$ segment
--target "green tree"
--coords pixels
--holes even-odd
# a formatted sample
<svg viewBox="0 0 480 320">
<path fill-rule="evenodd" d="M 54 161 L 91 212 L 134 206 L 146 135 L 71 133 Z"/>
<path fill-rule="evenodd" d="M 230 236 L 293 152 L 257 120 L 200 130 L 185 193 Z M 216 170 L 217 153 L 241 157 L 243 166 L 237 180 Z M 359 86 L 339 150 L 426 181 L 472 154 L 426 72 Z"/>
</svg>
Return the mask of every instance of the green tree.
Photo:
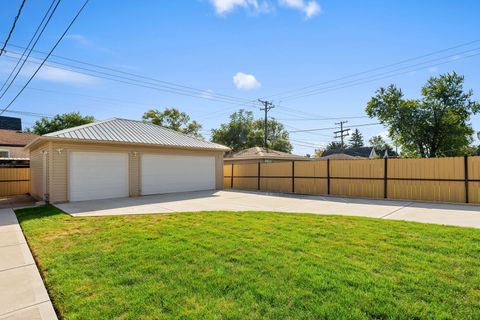
<svg viewBox="0 0 480 320">
<path fill-rule="evenodd" d="M 326 146 L 326 150 L 342 150 L 347 148 L 347 145 L 339 141 L 332 141 Z"/>
<path fill-rule="evenodd" d="M 349 146 L 353 148 L 363 147 L 364 145 L 363 136 L 359 130 L 357 129 L 353 132 L 349 141 Z"/>
<path fill-rule="evenodd" d="M 274 119 L 268 119 L 267 122 L 267 134 L 268 132 L 267 140 L 267 144 L 268 148 L 279 151 L 286 152 L 290 153 L 293 149 L 293 148 L 289 140 L 289 133 L 285 129 L 283 124 Z M 256 140 L 255 143 L 258 146 L 264 146 L 264 130 L 265 124 L 263 119 L 259 119 L 254 122 L 253 129 L 255 133 Z"/>
<path fill-rule="evenodd" d="M 190 121 L 190 116 L 184 112 L 182 112 L 175 108 L 166 108 L 163 112 L 156 109 L 152 109 L 145 112 L 142 118 L 145 121 L 183 133 L 189 135 L 199 138 L 203 138 L 200 132 L 202 125 L 195 121 Z"/>
<path fill-rule="evenodd" d="M 314 156 L 312 157 L 316 158 L 320 158 L 324 152 L 324 150 L 322 149 L 315 149 Z"/>
<path fill-rule="evenodd" d="M 231 148 L 233 152 L 256 146 L 264 146 L 264 123 L 262 119 L 255 120 L 252 112 L 241 109 L 230 116 L 230 121 L 225 124 L 221 124 L 220 128 L 212 130 L 212 141 L 218 143 L 223 144 Z M 275 150 L 286 152 L 292 152 L 292 146 L 289 141 L 289 136 L 283 125 L 274 119 L 270 119 L 267 123 L 268 129 L 268 140 L 267 138 L 268 147 Z"/>
<path fill-rule="evenodd" d="M 372 136 L 369 140 L 369 142 L 370 146 L 377 150 L 388 150 L 390 153 L 393 149 L 393 147 L 388 144 L 383 138 L 382 136 L 378 135 L 374 136 Z"/>
<path fill-rule="evenodd" d="M 480 104 L 472 99 L 473 91 L 464 91 L 463 84 L 465 78 L 453 72 L 436 77 L 431 77 L 421 91 L 422 99 L 404 99 L 402 91 L 394 85 L 377 90 L 376 95 L 367 103 L 366 112 L 371 117 L 377 117 L 381 123 L 387 125 L 389 134 L 402 148 L 402 153 L 408 156 L 430 157 L 463 155 L 472 141 L 473 130 L 469 122 L 471 114 L 475 114 L 480 111 Z"/>
<path fill-rule="evenodd" d="M 78 112 L 71 112 L 73 113 L 57 114 L 51 119 L 44 117 L 36 121 L 34 125 L 30 131 L 38 135 L 42 135 L 82 125 L 94 122 L 95 120 L 93 116 L 83 116 Z"/>
</svg>

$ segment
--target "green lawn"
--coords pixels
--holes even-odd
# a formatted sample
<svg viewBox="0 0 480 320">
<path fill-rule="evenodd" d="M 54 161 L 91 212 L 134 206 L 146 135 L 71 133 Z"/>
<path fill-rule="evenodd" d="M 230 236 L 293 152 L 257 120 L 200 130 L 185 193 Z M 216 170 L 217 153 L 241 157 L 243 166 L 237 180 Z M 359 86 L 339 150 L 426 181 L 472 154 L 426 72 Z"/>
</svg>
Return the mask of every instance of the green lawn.
<svg viewBox="0 0 480 320">
<path fill-rule="evenodd" d="M 103 217 L 72 218 L 54 207 L 17 210 L 17 215 L 40 267 L 55 307 L 64 319 L 364 319 L 480 319 L 480 230 L 363 218 L 259 212 L 215 212 Z"/>
</svg>

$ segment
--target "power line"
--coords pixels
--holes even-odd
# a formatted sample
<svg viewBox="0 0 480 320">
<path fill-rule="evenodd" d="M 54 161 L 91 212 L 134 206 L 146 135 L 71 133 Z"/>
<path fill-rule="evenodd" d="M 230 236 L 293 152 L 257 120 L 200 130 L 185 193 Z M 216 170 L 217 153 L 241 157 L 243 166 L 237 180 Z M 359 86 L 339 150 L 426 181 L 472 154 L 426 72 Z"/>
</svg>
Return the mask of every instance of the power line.
<svg viewBox="0 0 480 320">
<path fill-rule="evenodd" d="M 323 128 L 305 129 L 299 130 L 289 131 L 289 133 L 304 132 L 318 131 L 331 130 L 338 129 L 338 127 L 330 127 L 328 128 Z M 383 125 L 380 123 L 367 123 L 369 124 L 365 124 L 353 125 L 349 126 L 349 129 L 360 127 L 370 126 Z"/>
<path fill-rule="evenodd" d="M 333 120 L 350 119 L 355 119 L 370 118 L 367 116 L 345 116 L 341 117 L 335 117 L 315 118 L 276 118 L 276 120 L 283 121 L 329 121 Z"/>
<path fill-rule="evenodd" d="M 58 0 L 55 6 L 51 12 L 43 27 L 41 26 L 44 22 L 46 17 L 49 13 L 53 5 L 56 0 L 53 0 L 51 4 L 37 28 L 34 34 L 30 40 L 27 46 L 20 57 L 15 66 L 1 87 L 0 93 L 8 82 L 8 85 L 0 96 L 0 99 L 2 99 L 16 79 L 30 56 L 33 50 L 37 44 L 50 21 L 59 5 L 62 0 Z M 26 57 L 22 62 L 23 57 L 35 38 L 36 36 L 36 39 L 29 51 Z M 14 73 L 21 61 L 22 63 L 13 77 L 10 82 L 9 81 L 13 73 Z M 42 29 L 38 35 L 37 34 L 41 27 Z"/>
<path fill-rule="evenodd" d="M 51 55 L 54 57 L 64 60 L 84 65 L 125 75 L 158 83 L 162 87 L 173 90 L 178 90 L 182 92 L 188 92 L 215 98 L 245 103 L 250 102 L 254 100 L 218 93 L 208 90 L 195 88 L 195 87 L 185 85 L 163 80 L 158 79 L 113 68 L 87 62 L 58 55 Z M 134 81 L 139 81 L 135 79 L 123 77 L 113 74 L 90 69 L 56 61 L 50 61 L 54 63 L 60 65 L 101 74 L 127 79 Z M 45 54 L 45 52 L 34 50 L 34 52 Z M 22 48 L 21 46 L 15 45 L 9 45 L 13 47 Z M 147 84 L 152 82 L 143 82 Z M 95 75 L 87 74 L 93 76 Z"/>
<path fill-rule="evenodd" d="M 195 93 L 190 93 L 183 89 L 169 88 L 165 88 L 165 86 L 142 80 L 138 80 L 130 77 L 121 76 L 113 74 L 81 67 L 74 66 L 62 63 L 55 62 L 55 65 L 49 64 L 45 64 L 45 65 L 93 77 L 117 82 L 144 88 L 153 89 L 159 91 L 166 92 L 179 95 L 202 99 L 212 101 L 226 103 L 231 104 L 239 106 L 245 106 L 245 102 L 235 102 L 230 99 L 224 98 L 220 98 L 215 96 L 203 95 Z M 31 63 L 39 64 L 39 62 L 31 61 Z M 78 69 L 89 71 L 89 72 L 75 70 Z M 63 65 L 70 67 L 68 68 L 60 66 Z"/>
<path fill-rule="evenodd" d="M 322 88 L 315 89 L 301 94 L 291 95 L 283 98 L 283 100 L 292 100 L 306 97 L 318 94 L 332 91 L 374 81 L 408 73 L 419 70 L 429 67 L 433 67 L 476 56 L 480 54 L 480 53 L 471 54 L 466 56 L 458 57 L 459 54 L 463 54 L 468 53 L 474 51 L 478 51 L 480 47 L 464 51 L 451 55 L 429 60 L 427 61 L 399 68 L 370 76 L 353 80 Z M 454 60 L 450 60 L 428 65 L 428 63 L 451 58 L 457 58 Z M 419 68 L 409 69 L 418 66 L 423 66 Z M 370 79 L 372 80 L 366 81 L 362 81 Z M 400 72 L 404 70 L 407 71 Z"/>
<path fill-rule="evenodd" d="M 14 19 L 13 23 L 8 34 L 3 46 L 0 50 L 0 56 L 2 55 L 5 50 L 5 48 L 11 37 L 16 26 L 16 24 L 19 18 L 23 8 L 26 1 L 27 0 L 22 0 L 22 2 L 19 9 L 17 14 Z"/>
<path fill-rule="evenodd" d="M 9 109 L 4 112 L 14 114 L 28 116 L 32 117 L 36 117 L 43 118 L 41 117 L 51 118 L 55 116 L 48 114 L 46 114 L 38 113 L 25 111 L 15 110 Z"/>
<path fill-rule="evenodd" d="M 435 51 L 429 53 L 414 57 L 403 60 L 393 63 L 374 68 L 359 72 L 347 75 L 331 80 L 329 80 L 315 84 L 310 85 L 303 87 L 282 92 L 267 96 L 269 98 L 286 94 L 294 92 L 304 91 L 304 90 L 324 85 L 329 83 L 347 79 L 350 78 L 380 70 L 403 64 L 408 62 L 417 60 L 445 52 L 455 49 L 463 47 L 476 43 L 480 42 L 480 40 L 474 40 L 469 42 L 463 43 L 458 45 Z"/>
<path fill-rule="evenodd" d="M 88 4 L 89 0 L 86 0 L 82 6 L 72 20 L 63 33 L 57 41 L 53 47 L 36 70 L 26 83 L 18 93 L 11 101 L 0 113 L 0 116 L 4 112 L 12 105 L 25 89 L 28 85 L 33 79 L 42 67 L 53 52 L 67 33 L 87 4 Z"/>
</svg>

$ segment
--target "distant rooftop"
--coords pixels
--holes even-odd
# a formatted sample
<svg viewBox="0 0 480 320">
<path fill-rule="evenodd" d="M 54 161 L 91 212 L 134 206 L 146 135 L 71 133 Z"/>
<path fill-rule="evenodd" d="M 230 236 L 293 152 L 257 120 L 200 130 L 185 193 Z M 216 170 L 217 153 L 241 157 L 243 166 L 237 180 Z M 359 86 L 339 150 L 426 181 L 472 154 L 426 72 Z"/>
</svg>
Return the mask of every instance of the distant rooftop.
<svg viewBox="0 0 480 320">
<path fill-rule="evenodd" d="M 21 119 L 19 118 L 12 117 L 0 116 L 0 129 L 7 130 L 21 131 L 22 130 L 22 126 Z"/>
<path fill-rule="evenodd" d="M 0 146 L 17 146 L 21 147 L 25 146 L 32 141 L 35 140 L 38 136 L 34 134 L 30 133 L 13 130 L 10 130 L 0 129 Z"/>
<path fill-rule="evenodd" d="M 266 150 L 265 148 L 261 147 L 254 147 L 245 149 L 227 156 L 226 155 L 225 160 L 255 160 L 259 159 L 270 160 L 309 160 L 309 158 L 284 152 L 274 150 L 270 149 Z"/>
</svg>

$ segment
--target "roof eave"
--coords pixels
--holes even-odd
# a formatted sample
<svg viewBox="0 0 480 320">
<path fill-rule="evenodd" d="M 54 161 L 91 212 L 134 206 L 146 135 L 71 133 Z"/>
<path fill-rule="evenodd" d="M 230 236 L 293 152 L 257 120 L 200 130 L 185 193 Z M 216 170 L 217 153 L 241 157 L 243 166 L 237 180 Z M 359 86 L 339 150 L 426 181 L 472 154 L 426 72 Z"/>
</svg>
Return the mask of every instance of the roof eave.
<svg viewBox="0 0 480 320">
<path fill-rule="evenodd" d="M 41 136 L 36 139 L 24 147 L 26 149 L 31 149 L 42 142 L 58 142 L 81 143 L 87 143 L 100 144 L 104 143 L 120 145 L 138 146 L 138 145 L 146 147 L 158 147 L 174 149 L 189 150 L 201 150 L 208 151 L 227 152 L 231 150 L 231 149 L 225 146 L 221 146 L 224 148 L 211 148 L 180 146 L 171 145 L 155 144 L 144 143 L 132 142 L 118 141 L 98 140 L 78 139 L 57 137 L 47 136 Z"/>
</svg>

